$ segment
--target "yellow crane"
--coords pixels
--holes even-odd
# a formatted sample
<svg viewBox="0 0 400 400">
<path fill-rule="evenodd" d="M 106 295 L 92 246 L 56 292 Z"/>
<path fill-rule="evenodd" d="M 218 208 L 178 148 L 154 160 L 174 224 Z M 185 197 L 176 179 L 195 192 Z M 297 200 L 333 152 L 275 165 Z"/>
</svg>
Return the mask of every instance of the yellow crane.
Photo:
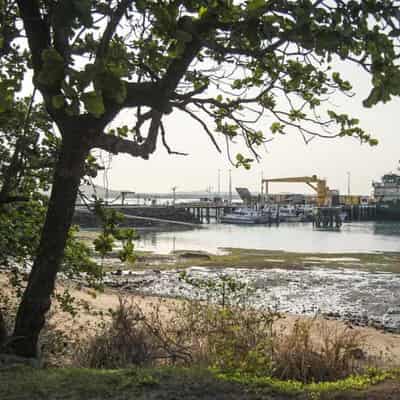
<svg viewBox="0 0 400 400">
<path fill-rule="evenodd" d="M 330 192 L 329 188 L 326 183 L 326 180 L 318 178 L 315 174 L 311 176 L 296 177 L 276 178 L 266 179 L 262 179 L 262 190 L 265 183 L 265 194 L 268 195 L 268 183 L 272 182 L 299 183 L 305 183 L 314 190 L 317 194 L 317 206 L 327 206 L 329 202 L 330 196 Z"/>
</svg>

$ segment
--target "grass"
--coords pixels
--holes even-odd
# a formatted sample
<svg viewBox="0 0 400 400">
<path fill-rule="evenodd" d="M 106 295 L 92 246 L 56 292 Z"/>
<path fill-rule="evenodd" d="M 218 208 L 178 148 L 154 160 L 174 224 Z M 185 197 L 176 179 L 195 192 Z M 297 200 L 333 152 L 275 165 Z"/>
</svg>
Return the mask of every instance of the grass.
<svg viewBox="0 0 400 400">
<path fill-rule="evenodd" d="M 341 399 L 368 398 L 368 388 L 374 388 L 375 393 L 378 389 L 381 396 L 376 398 L 387 399 L 384 384 L 375 388 L 371 386 L 389 380 L 395 385 L 400 376 L 400 371 L 383 372 L 373 371 L 363 376 L 348 378 L 341 381 L 306 385 L 292 381 L 281 381 L 270 378 L 259 378 L 255 376 L 238 374 L 224 375 L 209 370 L 176 368 L 161 368 L 153 369 L 135 368 L 116 370 L 79 369 L 67 368 L 37 370 L 24 367 L 0 370 L 0 398 L 11 400 L 39 400 L 46 399 L 59 400 L 100 400 L 111 399 L 115 400 L 132 399 L 208 399 L 263 399 L 268 400 L 301 399 Z M 353 396 L 356 391 L 360 397 Z M 398 381 L 396 387 L 400 389 Z"/>
<path fill-rule="evenodd" d="M 187 259 L 183 260 L 178 258 L 174 267 L 186 268 L 192 265 L 210 267 L 261 268 L 259 269 L 278 268 L 307 268 L 313 266 L 317 266 L 329 268 L 353 268 L 371 271 L 382 271 L 400 273 L 400 253 L 394 252 L 370 253 L 302 253 L 268 250 L 262 250 L 231 248 L 225 248 L 225 255 L 211 255 L 209 259 L 199 258 Z"/>
<path fill-rule="evenodd" d="M 184 251 L 166 255 L 145 251 L 136 251 L 137 261 L 132 265 L 124 264 L 122 268 L 127 270 L 154 269 L 165 270 L 179 268 L 183 269 L 194 265 L 219 268 L 231 267 L 238 268 L 258 268 L 262 269 L 275 268 L 305 268 L 316 266 L 331 268 L 352 268 L 370 271 L 380 271 L 400 273 L 400 252 L 351 253 L 318 253 L 288 252 L 280 250 L 264 250 L 237 248 L 224 248 L 224 255 L 210 255 L 209 259 L 202 257 L 192 258 L 180 257 L 180 253 L 198 253 L 198 251 Z M 108 256 L 108 261 L 105 270 L 121 269 L 121 262 L 116 258 L 116 253 Z M 97 233 L 93 231 L 83 231 L 78 232 L 78 237 L 86 243 L 90 245 Z"/>
<path fill-rule="evenodd" d="M 240 374 L 229 374 L 217 373 L 218 379 L 249 385 L 255 387 L 266 387 L 271 388 L 278 392 L 288 394 L 311 393 L 318 393 L 345 392 L 353 390 L 365 390 L 372 386 L 388 380 L 397 380 L 400 376 L 400 370 L 382 371 L 378 369 L 372 369 L 364 374 L 351 376 L 340 380 L 314 383 L 304 383 L 293 380 L 281 380 L 268 377 L 261 377 L 252 375 Z"/>
<path fill-rule="evenodd" d="M 266 269 L 275 268 L 298 269 L 313 267 L 336 268 L 348 268 L 375 272 L 379 271 L 396 273 L 400 273 L 400 253 L 392 252 L 370 253 L 302 253 L 268 250 L 262 250 L 231 248 L 226 248 L 223 255 L 209 254 L 209 258 L 203 257 L 180 257 L 181 253 L 200 253 L 196 251 L 187 251 L 166 255 L 162 255 L 149 252 L 136 252 L 137 259 L 134 264 L 123 264 L 111 253 L 107 258 L 107 262 L 105 266 L 105 271 L 110 271 L 118 269 L 135 270 L 155 269 L 160 270 L 185 269 L 195 265 L 213 268 L 245 268 Z"/>
<path fill-rule="evenodd" d="M 0 373 L 0 399 L 29 399 L 33 400 L 40 399 L 82 399 L 97 398 L 102 399 L 113 398 L 127 392 L 134 393 L 142 391 L 144 386 L 151 386 L 157 384 L 157 379 L 144 370 L 137 369 L 123 370 L 72 369 L 67 368 L 36 370 L 23 367 L 18 367 Z"/>
</svg>

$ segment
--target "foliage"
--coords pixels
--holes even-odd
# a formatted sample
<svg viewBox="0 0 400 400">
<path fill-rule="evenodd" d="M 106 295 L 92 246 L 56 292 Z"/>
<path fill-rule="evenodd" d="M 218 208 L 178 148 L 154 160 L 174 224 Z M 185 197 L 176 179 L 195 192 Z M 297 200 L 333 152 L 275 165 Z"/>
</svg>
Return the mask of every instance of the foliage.
<svg viewBox="0 0 400 400">
<path fill-rule="evenodd" d="M 340 328 L 325 321 L 311 320 L 296 320 L 291 328 L 278 334 L 274 343 L 274 376 L 284 380 L 295 380 L 307 383 L 311 382 L 332 381 L 345 378 L 365 368 L 366 360 L 364 339 L 360 333 L 349 328 Z"/>
<path fill-rule="evenodd" d="M 7 35 L 3 33 L 3 49 L 7 47 L 7 56 L 1 64 L 4 75 L 16 67 L 15 57 L 21 57 L 22 70 L 14 71 L 12 82 L 20 82 L 25 68 L 34 68 L 36 87 L 43 93 L 46 106 L 53 120 L 62 127 L 63 118 L 84 116 L 94 126 L 106 127 L 123 108 L 137 108 L 136 121 L 110 131 L 114 140 L 96 138 L 92 143 L 111 152 L 126 152 L 145 157 L 152 152 L 156 132 L 150 127 L 148 137 L 141 136 L 145 121 L 153 121 L 158 131 L 162 124 L 154 109 L 168 115 L 173 109 L 184 113 L 200 124 L 218 147 L 209 128 L 203 122 L 203 115 L 214 121 L 214 130 L 232 140 L 241 135 L 253 151 L 274 133 L 285 133 L 289 127 L 300 131 L 307 141 L 310 136 L 354 136 L 373 145 L 377 142 L 361 129 L 357 119 L 322 107 L 326 99 L 336 91 L 350 95 L 352 85 L 334 69 L 334 63 L 340 59 L 356 64 L 372 75 L 372 89 L 364 104 L 370 106 L 400 94 L 397 44 L 400 30 L 396 3 L 383 1 L 347 2 L 280 1 L 276 2 L 259 1 L 235 2 L 225 0 L 213 1 L 125 1 L 105 3 L 101 1 L 38 3 L 32 8 L 19 7 L 9 0 L 2 0 L 0 9 L 6 18 Z M 32 64 L 26 65 L 26 54 L 16 45 L 21 17 L 29 33 Z M 273 118 L 270 129 L 258 130 L 254 124 L 264 113 Z M 252 159 L 239 154 L 236 163 L 248 167 Z M 0 97 L 7 103 L 8 92 L 5 88 Z M 39 19 L 31 22 L 29 13 L 37 14 Z M 165 145 L 165 129 L 161 128 L 163 139 Z M 128 137 L 135 146 L 123 141 Z M 8 80 L 3 78 L 6 88 Z"/>
<path fill-rule="evenodd" d="M 239 383 L 257 387 L 265 387 L 272 388 L 278 392 L 290 394 L 301 393 L 305 392 L 316 395 L 310 399 L 319 399 L 319 394 L 333 392 L 344 392 L 354 390 L 361 390 L 389 379 L 396 379 L 398 375 L 398 371 L 385 371 L 372 368 L 367 370 L 364 374 L 350 376 L 346 378 L 328 382 L 320 382 L 304 383 L 293 380 L 282 380 L 267 376 L 258 376 L 250 374 L 244 374 L 240 372 L 232 373 L 226 373 L 216 372 L 216 376 L 220 379 L 226 381 Z"/>
<path fill-rule="evenodd" d="M 82 342 L 77 353 L 76 363 L 81 366 L 96 368 L 120 368 L 132 365 L 168 365 L 201 366 L 211 368 L 224 374 L 233 374 L 237 373 L 306 383 L 338 380 L 363 371 L 370 362 L 363 357 L 363 340 L 358 333 L 348 329 L 341 330 L 336 327 L 320 321 L 296 321 L 293 327 L 283 330 L 277 330 L 276 323 L 280 316 L 270 311 L 256 310 L 248 306 L 246 287 L 232 278 L 228 281 L 222 277 L 220 281 L 211 288 L 206 280 L 202 285 L 199 280 L 193 280 L 193 289 L 204 292 L 204 288 L 208 288 L 209 294 L 206 301 L 155 302 L 145 309 L 138 304 L 121 298 L 118 309 L 111 313 L 111 322 L 106 322 L 93 337 Z M 238 295 L 227 295 L 228 290 Z"/>
<path fill-rule="evenodd" d="M 397 1 L 328 1 L 294 0 L 276 1 L 254 0 L 236 2 L 229 0 L 168 0 L 162 1 L 142 0 L 28 1 L 0 0 L 0 113 L 14 112 L 27 106 L 21 95 L 30 74 L 39 98 L 32 100 L 25 115 L 45 111 L 48 115 L 47 125 L 56 124 L 57 132 L 50 136 L 50 142 L 59 146 L 58 158 L 49 205 L 49 217 L 42 232 L 35 265 L 38 276 L 28 285 L 16 331 L 23 338 L 36 338 L 42 326 L 56 276 L 61 266 L 78 185 L 84 174 L 94 172 L 84 162 L 95 147 L 115 154 L 125 153 L 146 159 L 156 150 L 159 137 L 169 153 L 175 153 L 168 145 L 164 118 L 173 112 L 183 113 L 199 124 L 218 150 L 220 138 L 225 139 L 229 155 L 231 143 L 242 137 L 252 156 L 237 155 L 235 165 L 249 168 L 252 161 L 258 158 L 257 148 L 277 134 L 285 134 L 289 129 L 300 132 L 306 142 L 315 137 L 354 137 L 373 146 L 378 142 L 360 128 L 358 119 L 326 108 L 326 100 L 335 94 L 351 95 L 351 84 L 334 69 L 337 59 L 357 64 L 371 76 L 371 91 L 363 105 L 370 106 L 400 94 L 400 77 L 398 45 L 400 30 Z M 5 154 L 7 166 L 0 172 L 3 176 L 1 202 L 16 190 L 19 176 L 28 177 L 32 168 L 21 168 L 20 161 L 28 151 L 43 146 L 44 156 L 53 161 L 54 152 L 45 146 L 46 133 L 36 135 L 24 125 L 7 139 L 15 148 L 11 154 L 7 144 L 0 143 L 0 152 Z M 130 260 L 133 250 L 133 233 L 125 232 L 120 258 Z M 104 256 L 112 247 L 113 235 L 104 232 L 95 245 Z M 41 315 L 27 327 L 25 323 L 37 305 L 34 291 L 42 292 Z M 37 344 L 21 338 L 18 352 L 33 355 Z M 128 110 L 130 118 L 122 127 L 114 120 L 123 110 Z M 30 224 L 27 229 L 36 238 L 36 232 Z M 44 165 L 33 170 L 47 173 Z M 48 280 L 47 285 L 39 286 L 42 278 Z M 0 127 L 8 125 L 3 117 Z M 29 195 L 38 189 L 28 189 Z M 67 212 L 59 213 L 62 206 Z"/>
<path fill-rule="evenodd" d="M 103 260 L 106 255 L 112 251 L 116 240 L 122 244 L 122 248 L 118 252 L 118 256 L 121 262 L 125 262 L 134 263 L 136 258 L 134 251 L 134 245 L 133 241 L 138 239 L 139 237 L 138 233 L 133 228 L 123 228 L 119 227 L 119 223 L 123 221 L 125 217 L 123 214 L 115 210 L 103 207 L 101 200 L 95 200 L 94 211 L 100 220 L 102 225 L 102 231 L 93 242 L 95 250 L 98 252 Z"/>
<path fill-rule="evenodd" d="M 356 398 L 368 398 L 369 393 L 366 389 L 370 386 L 386 380 L 397 379 L 399 375 L 397 371 L 389 372 L 376 371 L 357 378 L 353 377 L 346 380 L 331 383 L 304 385 L 300 388 L 293 382 L 282 382 L 272 379 L 268 384 L 267 379 L 253 378 L 248 375 L 222 376 L 199 369 L 173 368 L 132 368 L 117 370 L 107 370 L 72 368 L 33 369 L 29 368 L 14 368 L 3 371 L 0 377 L 0 394 L 5 398 L 32 399 L 44 399 L 60 397 L 71 400 L 83 400 L 89 398 L 95 398 L 101 400 L 111 398 L 128 398 L 134 396 L 140 400 L 156 396 L 160 398 L 173 397 L 178 400 L 186 398 L 208 400 L 224 397 L 249 400 L 281 398 L 290 394 L 305 394 L 298 396 L 289 396 L 298 399 L 317 399 L 316 395 L 321 394 L 321 399 L 339 399 L 348 400 Z M 371 392 L 383 399 L 389 394 L 372 386 Z M 310 391 L 308 386 L 313 386 L 317 391 Z M 350 391 L 365 389 L 357 394 Z"/>
<path fill-rule="evenodd" d="M 45 207 L 43 201 L 39 200 L 30 200 L 30 201 L 18 204 L 3 207 L 0 216 L 0 264 L 3 265 L 19 266 L 23 269 L 27 269 L 32 261 L 36 251 L 40 237 L 41 228 L 43 224 L 45 212 Z"/>
<path fill-rule="evenodd" d="M 116 311 L 111 311 L 111 324 L 105 323 L 102 328 L 99 334 L 94 337 L 86 343 L 80 345 L 78 350 L 75 355 L 75 362 L 81 366 L 89 366 L 92 368 L 116 368 L 129 365 L 138 365 L 142 366 L 154 362 L 158 349 L 158 345 L 151 335 L 143 322 L 144 319 L 142 311 L 134 304 L 130 304 L 125 300 L 120 298 L 119 306 Z"/>
</svg>

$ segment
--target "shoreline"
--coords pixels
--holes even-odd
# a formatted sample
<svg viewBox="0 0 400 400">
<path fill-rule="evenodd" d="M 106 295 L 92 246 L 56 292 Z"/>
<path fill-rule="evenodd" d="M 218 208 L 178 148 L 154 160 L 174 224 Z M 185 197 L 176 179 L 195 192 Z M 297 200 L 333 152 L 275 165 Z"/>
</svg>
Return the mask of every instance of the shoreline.
<svg viewBox="0 0 400 400">
<path fill-rule="evenodd" d="M 48 323 L 68 334 L 82 336 L 87 336 L 94 332 L 99 321 L 99 315 L 104 315 L 105 320 L 109 319 L 108 312 L 116 309 L 119 303 L 119 298 L 122 297 L 137 304 L 144 313 L 151 313 L 156 305 L 160 308 L 163 318 L 171 318 L 171 309 L 180 302 L 185 300 L 147 294 L 131 293 L 125 291 L 106 287 L 103 292 L 95 292 L 91 289 L 85 288 L 74 282 L 59 282 L 56 290 L 60 292 L 64 289 L 68 289 L 69 293 L 82 308 L 75 317 L 54 307 L 50 315 Z M 318 328 L 318 323 L 325 323 L 329 327 L 338 332 L 349 329 L 360 334 L 364 339 L 365 357 L 386 368 L 400 367 L 400 334 L 392 333 L 376 329 L 372 327 L 356 326 L 341 320 L 325 318 L 321 316 L 313 317 L 287 313 L 283 313 L 274 325 L 277 332 L 284 332 L 291 328 L 296 321 L 318 321 L 313 330 L 313 338 L 318 341 L 321 334 Z M 7 273 L 0 271 L 0 287 L 3 293 L 7 291 Z"/>
</svg>

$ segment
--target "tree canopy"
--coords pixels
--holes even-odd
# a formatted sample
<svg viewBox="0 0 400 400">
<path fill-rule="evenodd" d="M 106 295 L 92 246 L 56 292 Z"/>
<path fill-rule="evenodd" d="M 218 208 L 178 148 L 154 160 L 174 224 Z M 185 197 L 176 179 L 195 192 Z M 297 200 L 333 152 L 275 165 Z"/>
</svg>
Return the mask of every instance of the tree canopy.
<svg viewBox="0 0 400 400">
<path fill-rule="evenodd" d="M 399 44 L 400 26 L 399 2 L 384 0 L 345 1 L 337 0 L 253 0 L 243 1 L 221 0 L 158 1 L 146 0 L 0 0 L 0 110 L 4 115 L 21 102 L 27 87 L 39 92 L 33 105 L 46 111 L 47 123 L 55 124 L 61 140 L 49 159 L 55 161 L 52 191 L 34 265 L 17 317 L 13 345 L 16 352 L 25 355 L 36 355 L 35 347 L 62 260 L 80 180 L 87 171 L 85 161 L 93 148 L 98 148 L 115 154 L 125 153 L 146 159 L 155 151 L 159 140 L 171 154 L 164 117 L 172 113 L 184 113 L 200 126 L 217 149 L 221 152 L 218 136 L 225 138 L 229 155 L 229 144 L 237 138 L 243 138 L 251 154 L 238 154 L 233 162 L 246 168 L 258 157 L 257 148 L 273 134 L 285 133 L 289 128 L 297 130 L 307 141 L 316 136 L 327 137 L 350 136 L 373 145 L 378 142 L 360 127 L 357 119 L 329 108 L 325 101 L 335 93 L 351 96 L 353 87 L 334 69 L 337 59 L 356 64 L 371 76 L 371 90 L 363 105 L 370 107 L 400 94 Z M 17 129 L 0 150 L 13 164 L 7 149 L 20 143 Z M 124 109 L 129 111 L 129 125 L 120 125 L 117 118 Z M 7 130 L 7 118 L 0 120 L 2 132 Z M 44 136 L 37 129 L 33 129 L 42 141 Z"/>
<path fill-rule="evenodd" d="M 90 146 L 117 153 L 122 152 L 146 158 L 154 151 L 158 135 L 167 143 L 162 117 L 174 111 L 186 113 L 201 125 L 217 147 L 213 130 L 223 134 L 229 139 L 242 134 L 250 148 L 264 141 L 265 131 L 282 132 L 290 125 L 305 135 L 353 135 L 374 145 L 374 140 L 359 128 L 357 119 L 325 109 L 318 111 L 323 101 L 335 90 L 350 94 L 352 85 L 330 66 L 336 58 L 356 63 L 371 74 L 372 82 L 370 94 L 364 103 L 369 106 L 399 94 L 398 48 L 399 26 L 398 3 L 391 1 L 272 1 L 256 0 L 235 2 L 231 1 L 46 1 L 18 2 L 2 0 L 4 25 L 1 40 L 3 51 L 2 64 L 11 63 L 13 69 L 17 68 L 13 62 L 29 46 L 35 86 L 40 90 L 51 118 L 59 125 L 62 135 L 67 133 L 61 128 L 76 120 L 86 129 Z M 109 131 L 107 127 L 124 108 L 133 108 L 131 124 Z M 267 114 L 275 119 L 263 132 L 254 129 L 251 123 Z M 18 14 L 23 19 L 28 44 L 21 44 Z M 214 120 L 213 128 L 204 124 L 204 114 Z M 4 79 L 2 94 L 6 101 L 9 89 Z M 150 125 L 144 134 L 143 127 L 147 121 Z"/>
</svg>

